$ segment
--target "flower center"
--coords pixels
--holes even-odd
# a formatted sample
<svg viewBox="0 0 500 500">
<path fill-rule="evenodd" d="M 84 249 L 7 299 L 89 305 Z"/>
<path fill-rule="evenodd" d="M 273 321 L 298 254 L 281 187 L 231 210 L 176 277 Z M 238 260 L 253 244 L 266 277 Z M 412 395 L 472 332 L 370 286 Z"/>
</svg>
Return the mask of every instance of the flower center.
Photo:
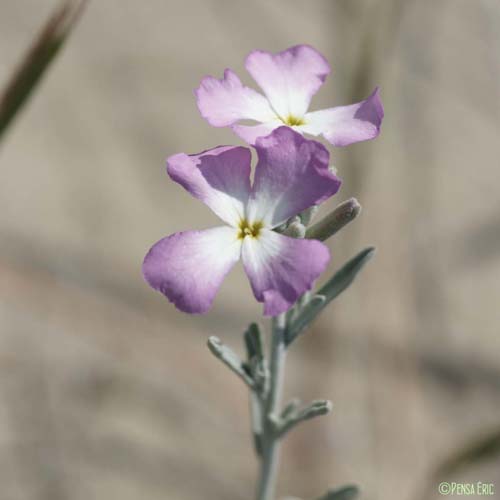
<svg viewBox="0 0 500 500">
<path fill-rule="evenodd" d="M 253 238 L 258 238 L 263 227 L 263 223 L 260 221 L 255 222 L 250 224 L 246 219 L 242 219 L 239 224 L 238 228 L 238 239 L 242 240 L 246 237 L 249 236 Z"/>
<path fill-rule="evenodd" d="M 292 115 L 289 115 L 286 119 L 282 120 L 286 125 L 291 126 L 298 126 L 303 125 L 307 122 L 301 117 L 297 117 Z"/>
</svg>

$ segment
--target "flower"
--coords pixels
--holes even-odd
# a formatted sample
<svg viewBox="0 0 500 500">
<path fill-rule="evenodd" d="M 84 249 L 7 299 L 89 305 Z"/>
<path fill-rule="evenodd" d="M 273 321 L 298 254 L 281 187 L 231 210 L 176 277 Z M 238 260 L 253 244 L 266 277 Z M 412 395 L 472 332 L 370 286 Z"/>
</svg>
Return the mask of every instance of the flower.
<svg viewBox="0 0 500 500">
<path fill-rule="evenodd" d="M 334 146 L 345 146 L 357 142 L 372 139 L 378 136 L 384 114 L 378 88 L 365 100 L 355 104 L 308 112 L 310 100 L 322 85 L 330 71 L 329 65 L 325 58 L 312 47 L 305 45 L 298 45 L 276 54 L 257 50 L 250 53 L 246 58 L 245 67 L 264 92 L 265 96 L 244 85 L 232 70 L 226 69 L 221 80 L 208 76 L 204 78 L 195 92 L 200 113 L 212 126 L 221 127 L 230 126 L 237 135 L 250 144 L 254 144 L 257 137 L 268 135 L 271 131 L 280 126 L 286 125 L 301 133 L 322 136 Z M 236 124 L 241 120 L 252 120 L 260 123 L 256 125 L 246 125 Z"/>
<path fill-rule="evenodd" d="M 280 127 L 267 137 L 259 138 L 256 145 L 258 158 L 252 187 L 250 181 L 251 165 L 251 151 L 243 147 L 221 146 L 195 155 L 177 154 L 167 159 L 167 171 L 171 178 L 204 203 L 225 222 L 226 226 L 203 230 L 176 233 L 161 240 L 154 245 L 144 259 L 143 274 L 150 286 L 164 294 L 180 310 L 190 313 L 204 313 L 209 310 L 223 279 L 241 257 L 254 294 L 257 300 L 264 303 L 264 314 L 273 316 L 288 310 L 303 293 L 311 288 L 313 283 L 325 269 L 330 259 L 329 249 L 322 243 L 315 240 L 289 238 L 272 230 L 291 217 L 314 204 L 318 204 L 337 192 L 341 182 L 328 168 L 329 153 L 320 143 L 306 139 L 287 127 Z"/>
</svg>

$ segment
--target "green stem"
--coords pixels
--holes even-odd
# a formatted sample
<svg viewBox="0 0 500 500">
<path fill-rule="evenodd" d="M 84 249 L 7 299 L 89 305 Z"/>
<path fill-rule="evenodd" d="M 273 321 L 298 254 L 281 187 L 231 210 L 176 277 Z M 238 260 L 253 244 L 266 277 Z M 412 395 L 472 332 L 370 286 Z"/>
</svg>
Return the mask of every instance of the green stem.
<svg viewBox="0 0 500 500">
<path fill-rule="evenodd" d="M 269 372 L 270 376 L 270 383 L 269 392 L 263 404 L 262 421 L 262 451 L 260 473 L 257 492 L 257 500 L 274 500 L 279 464 L 279 437 L 276 428 L 283 387 L 283 382 L 286 348 L 285 340 L 286 326 L 286 315 L 282 314 L 273 318 Z"/>
</svg>

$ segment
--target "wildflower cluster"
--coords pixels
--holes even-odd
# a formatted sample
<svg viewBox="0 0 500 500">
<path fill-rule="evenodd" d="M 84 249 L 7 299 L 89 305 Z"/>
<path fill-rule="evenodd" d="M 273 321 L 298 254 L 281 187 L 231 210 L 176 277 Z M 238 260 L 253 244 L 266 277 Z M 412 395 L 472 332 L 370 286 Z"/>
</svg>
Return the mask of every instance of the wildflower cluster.
<svg viewBox="0 0 500 500">
<path fill-rule="evenodd" d="M 332 411 L 330 401 L 321 400 L 302 406 L 296 399 L 281 407 L 285 351 L 325 307 L 351 284 L 356 274 L 373 253 L 373 248 L 365 249 L 343 266 L 318 290 L 310 292 L 314 283 L 327 267 L 331 253 L 323 242 L 359 214 L 360 206 L 353 198 L 341 204 L 321 221 L 307 228 L 319 204 L 337 193 L 342 183 L 329 163 L 330 153 L 320 142 L 305 138 L 304 134 L 322 137 L 336 147 L 374 138 L 379 134 L 383 111 L 378 89 L 360 103 L 317 111 L 308 111 L 311 99 L 324 82 L 331 69 L 323 56 L 310 46 L 299 45 L 276 54 L 256 50 L 246 58 L 245 67 L 263 91 L 263 95 L 244 85 L 231 69 L 226 69 L 223 79 L 205 77 L 196 91 L 197 104 L 202 116 L 214 127 L 229 127 L 255 150 L 258 159 L 251 182 L 251 149 L 239 146 L 221 146 L 192 155 L 181 153 L 167 159 L 167 171 L 170 177 L 211 209 L 225 224 L 211 229 L 180 232 L 163 238 L 152 247 L 144 259 L 143 274 L 149 285 L 165 295 L 179 310 L 190 313 L 205 313 L 210 309 L 221 283 L 234 265 L 241 259 L 256 300 L 263 303 L 265 316 L 272 316 L 271 336 L 267 352 L 259 325 L 253 322 L 244 334 L 247 359 L 241 360 L 237 354 L 215 337 L 208 339 L 209 350 L 244 381 L 250 391 L 253 435 L 260 471 L 256 492 L 256 500 L 274 500 L 280 441 L 297 424 Z M 327 491 L 320 500 L 351 500 L 358 493 L 354 485 Z M 258 122 L 253 124 L 240 123 L 247 120 Z"/>
<path fill-rule="evenodd" d="M 323 135 L 332 145 L 341 146 L 376 137 L 379 132 L 383 112 L 377 89 L 367 100 L 356 104 L 307 113 L 311 98 L 323 83 L 330 70 L 327 61 L 312 47 L 300 45 L 276 54 L 256 50 L 246 58 L 246 68 L 264 91 L 264 96 L 245 86 L 231 70 L 227 69 L 222 80 L 205 76 L 196 92 L 198 106 L 202 115 L 214 127 L 230 126 L 235 133 L 255 148 L 258 157 L 253 185 L 250 181 L 251 153 L 248 148 L 233 146 L 216 147 L 195 155 L 177 154 L 167 159 L 167 171 L 171 178 L 208 206 L 227 225 L 206 230 L 181 232 L 163 239 L 153 246 L 144 261 L 143 270 L 146 281 L 155 289 L 161 292 L 181 310 L 190 313 L 204 313 L 208 311 L 224 278 L 240 257 L 256 299 L 264 304 L 264 315 L 274 316 L 290 309 L 300 296 L 309 290 L 326 267 L 330 258 L 328 248 L 316 240 L 292 238 L 275 231 L 287 221 L 312 206 L 318 205 L 338 191 L 341 181 L 329 168 L 329 152 L 318 142 L 304 138 L 302 134 Z M 247 119 L 262 122 L 258 125 L 238 125 L 238 121 Z"/>
</svg>

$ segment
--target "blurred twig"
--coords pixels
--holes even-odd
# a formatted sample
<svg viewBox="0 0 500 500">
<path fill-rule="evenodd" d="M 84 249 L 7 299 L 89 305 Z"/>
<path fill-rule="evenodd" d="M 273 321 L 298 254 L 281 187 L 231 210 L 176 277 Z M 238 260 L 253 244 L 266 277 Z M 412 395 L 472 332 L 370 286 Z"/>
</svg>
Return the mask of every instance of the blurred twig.
<svg viewBox="0 0 500 500">
<path fill-rule="evenodd" d="M 56 55 L 79 18 L 88 0 L 65 0 L 52 14 L 37 37 L 0 95 L 0 140 L 18 112 L 26 102 L 47 68 Z"/>
<path fill-rule="evenodd" d="M 459 473 L 468 467 L 480 463 L 495 459 L 500 453 L 500 428 L 496 428 L 487 434 L 474 438 L 457 449 L 453 451 L 450 455 L 437 466 L 434 472 L 426 483 L 422 491 L 416 496 L 420 500 L 426 500 L 431 497 L 436 490 L 438 483 L 447 478 Z"/>
<path fill-rule="evenodd" d="M 473 464 L 490 460 L 500 455 L 500 427 L 490 433 L 474 439 L 460 448 L 454 451 L 450 457 L 440 464 L 435 473 L 434 478 L 439 479 L 456 473 L 464 468 Z"/>
<path fill-rule="evenodd" d="M 356 498 L 359 494 L 359 490 L 357 486 L 351 485 L 341 487 L 333 490 L 329 490 L 325 495 L 317 500 L 352 500 Z"/>
</svg>

